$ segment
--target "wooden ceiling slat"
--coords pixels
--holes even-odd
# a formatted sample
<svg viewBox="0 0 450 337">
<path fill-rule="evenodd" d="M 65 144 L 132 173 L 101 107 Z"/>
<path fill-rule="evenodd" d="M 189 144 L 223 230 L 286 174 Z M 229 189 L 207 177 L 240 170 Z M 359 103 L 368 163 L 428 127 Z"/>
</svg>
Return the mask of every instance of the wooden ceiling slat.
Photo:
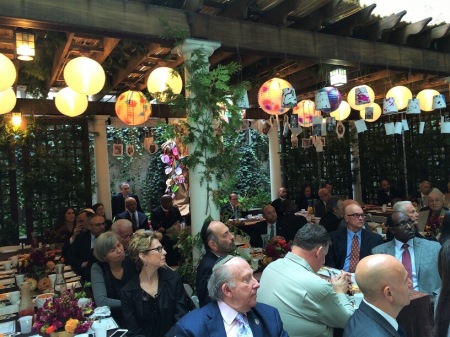
<svg viewBox="0 0 450 337">
<path fill-rule="evenodd" d="M 405 44 L 406 44 L 409 37 L 418 34 L 423 31 L 426 26 L 432 19 L 431 17 L 419 21 L 411 24 L 408 24 L 391 32 L 389 40 L 391 43 L 404 45 Z"/>
<path fill-rule="evenodd" d="M 60 74 L 65 63 L 66 56 L 70 48 L 73 39 L 75 35 L 74 33 L 69 33 L 68 35 L 67 33 L 67 38 L 66 43 L 57 50 L 54 57 L 52 69 L 50 78 L 47 82 L 46 87 L 49 90 L 54 84 Z"/>
<path fill-rule="evenodd" d="M 406 13 L 406 11 L 402 11 L 398 13 L 393 14 L 378 21 L 365 27 L 360 27 L 355 35 L 355 37 L 363 38 L 372 41 L 378 41 L 382 39 L 382 35 L 385 31 L 389 31 L 399 24 L 401 19 Z"/>
<path fill-rule="evenodd" d="M 327 26 L 325 29 L 321 30 L 322 33 L 325 33 L 337 35 L 352 36 L 354 31 L 355 27 L 361 26 L 368 21 L 372 12 L 377 5 L 373 4 L 366 7 L 356 13 L 336 22 L 336 23 Z"/>
<path fill-rule="evenodd" d="M 258 21 L 259 23 L 275 25 L 285 25 L 286 23 L 288 14 L 296 9 L 302 0 L 285 0 L 271 10 L 264 13 Z"/>
<path fill-rule="evenodd" d="M 289 25 L 290 28 L 307 30 L 310 31 L 319 31 L 322 27 L 322 23 L 328 18 L 333 16 L 336 9 L 341 0 L 328 0 L 324 6 L 320 8 L 306 16 L 300 19 L 296 19 L 294 23 Z M 294 17 L 289 19 L 294 20 Z"/>
<path fill-rule="evenodd" d="M 408 39 L 408 45 L 418 48 L 426 48 L 426 49 L 430 48 L 435 39 L 440 39 L 446 36 L 450 36 L 450 23 L 445 24 L 429 29 L 425 30 L 417 35 L 410 36 Z"/>
<path fill-rule="evenodd" d="M 229 1 L 225 9 L 224 9 L 217 15 L 222 16 L 228 17 L 230 18 L 243 19 L 247 18 L 248 9 L 251 4 L 255 3 L 256 0 L 231 0 L 233 1 Z"/>
</svg>

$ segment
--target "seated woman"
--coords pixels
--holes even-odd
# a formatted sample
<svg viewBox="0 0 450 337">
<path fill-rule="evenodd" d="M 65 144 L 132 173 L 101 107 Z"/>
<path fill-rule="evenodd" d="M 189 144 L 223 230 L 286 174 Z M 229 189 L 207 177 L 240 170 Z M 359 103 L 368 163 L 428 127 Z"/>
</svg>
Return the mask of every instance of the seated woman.
<svg viewBox="0 0 450 337">
<path fill-rule="evenodd" d="M 422 208 L 419 213 L 419 225 L 418 223 L 419 230 L 425 231 L 425 237 L 430 238 L 435 238 L 439 232 L 440 222 L 439 218 L 442 216 L 443 217 L 448 210 L 448 208 L 444 207 L 444 196 L 442 192 L 435 188 L 428 194 L 428 206 Z"/>
<path fill-rule="evenodd" d="M 92 265 L 91 272 L 91 280 L 94 299 L 97 306 L 109 306 L 111 310 L 112 316 L 120 326 L 122 325 L 121 304 L 119 292 L 122 287 L 130 280 L 133 275 L 137 273 L 136 267 L 132 263 L 129 258 L 125 256 L 124 249 L 116 236 L 113 232 L 105 232 L 96 238 L 94 245 L 93 254 L 100 261 Z"/>
<path fill-rule="evenodd" d="M 63 257 L 66 257 L 69 246 L 70 239 L 74 234 L 76 228 L 75 215 L 75 211 L 73 207 L 66 207 L 60 210 L 59 217 L 55 226 L 55 239 L 54 237 L 55 243 L 60 244 L 62 248 L 62 253 Z"/>
<path fill-rule="evenodd" d="M 296 204 L 299 210 L 307 210 L 309 205 L 314 205 L 315 202 L 317 198 L 313 193 L 311 184 L 305 184 L 301 186 L 301 190 L 295 201 Z"/>
<path fill-rule="evenodd" d="M 450 337 L 450 331 L 449 327 L 450 323 L 450 305 L 448 305 L 450 298 L 450 241 L 446 241 L 441 248 L 438 257 L 438 269 L 440 277 L 442 281 L 442 287 L 437 291 L 438 297 L 436 297 L 435 306 L 435 332 L 434 336 L 439 337 Z"/>
<path fill-rule="evenodd" d="M 96 214 L 104 217 L 105 219 L 105 232 L 110 230 L 112 225 L 112 221 L 110 219 L 106 219 L 104 205 L 101 203 L 97 203 L 93 205 L 92 208 L 95 213 Z"/>
<path fill-rule="evenodd" d="M 181 278 L 176 272 L 166 268 L 166 252 L 160 242 L 161 233 L 148 231 L 137 231 L 131 240 L 128 248 L 130 257 L 140 271 L 120 290 L 121 297 L 123 320 L 123 327 L 129 330 L 127 337 L 142 336 L 150 336 L 154 337 L 173 336 L 173 328 L 176 322 L 189 311 L 187 299 Z"/>
</svg>

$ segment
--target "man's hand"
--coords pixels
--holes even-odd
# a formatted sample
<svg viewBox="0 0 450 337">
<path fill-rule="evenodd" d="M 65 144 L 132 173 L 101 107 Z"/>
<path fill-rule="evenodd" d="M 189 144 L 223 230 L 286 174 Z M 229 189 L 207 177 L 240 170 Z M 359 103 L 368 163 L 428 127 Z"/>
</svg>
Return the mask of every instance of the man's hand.
<svg viewBox="0 0 450 337">
<path fill-rule="evenodd" d="M 348 292 L 350 283 L 351 283 L 351 274 L 347 272 L 343 271 L 342 270 L 340 274 L 336 276 L 332 275 L 331 277 L 331 281 L 330 282 L 332 286 L 336 293 L 344 293 L 344 294 Z"/>
</svg>

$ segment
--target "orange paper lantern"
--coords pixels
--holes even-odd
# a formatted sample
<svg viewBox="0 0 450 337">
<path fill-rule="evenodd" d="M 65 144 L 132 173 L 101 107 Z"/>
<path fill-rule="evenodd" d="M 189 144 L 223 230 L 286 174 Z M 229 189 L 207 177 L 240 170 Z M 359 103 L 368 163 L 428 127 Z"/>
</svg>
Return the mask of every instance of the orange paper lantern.
<svg viewBox="0 0 450 337">
<path fill-rule="evenodd" d="M 137 125 L 142 124 L 148 120 L 151 114 L 151 105 L 143 94 L 139 91 L 126 91 L 119 96 L 115 104 L 115 110 L 117 115 L 125 124 L 130 125 Z"/>
</svg>

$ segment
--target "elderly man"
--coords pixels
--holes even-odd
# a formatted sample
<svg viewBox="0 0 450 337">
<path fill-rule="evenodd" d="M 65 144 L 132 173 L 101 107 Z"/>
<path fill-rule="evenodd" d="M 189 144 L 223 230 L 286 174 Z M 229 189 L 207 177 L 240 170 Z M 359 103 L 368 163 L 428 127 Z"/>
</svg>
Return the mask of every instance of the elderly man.
<svg viewBox="0 0 450 337">
<path fill-rule="evenodd" d="M 135 199 L 137 204 L 137 209 L 139 212 L 143 212 L 141 208 L 141 207 L 138 196 L 130 193 L 130 187 L 129 183 L 125 182 L 123 182 L 119 184 L 119 186 L 120 192 L 112 196 L 111 202 L 112 206 L 112 217 L 114 218 L 116 215 L 125 211 L 125 200 L 129 197 L 131 197 Z"/>
<path fill-rule="evenodd" d="M 178 208 L 173 205 L 173 200 L 171 196 L 166 194 L 160 198 L 160 205 L 155 208 L 151 211 L 151 222 L 153 230 L 159 230 L 164 232 L 178 222 L 180 223 L 183 222 L 183 218 Z"/>
<path fill-rule="evenodd" d="M 124 248 L 125 250 L 126 255 L 128 255 L 128 248 L 129 242 L 130 242 L 133 235 L 133 227 L 132 222 L 126 219 L 119 219 L 114 222 L 111 227 L 111 231 L 118 237 L 118 239 Z"/>
<path fill-rule="evenodd" d="M 419 233 L 418 228 L 418 224 L 419 214 L 414 206 L 411 201 L 400 201 L 396 203 L 395 203 L 393 207 L 393 211 L 396 212 L 402 212 L 408 215 L 408 216 L 411 220 L 413 223 L 413 227 L 415 231 L 415 236 L 420 238 L 424 237 Z M 391 241 L 394 237 L 393 233 L 391 231 L 387 231 L 386 236 L 386 241 Z M 387 224 L 388 227 L 392 222 L 392 213 L 387 216 L 386 224 Z"/>
<path fill-rule="evenodd" d="M 237 336 L 272 337 L 281 337 L 288 336 L 284 329 L 278 311 L 269 305 L 257 303 L 257 290 L 259 286 L 258 282 L 253 276 L 253 272 L 248 263 L 240 257 L 225 256 L 217 263 L 208 282 L 208 292 L 213 301 L 201 308 L 191 312 L 178 321 L 175 328 L 175 336 L 180 337 L 208 337 Z"/>
<path fill-rule="evenodd" d="M 125 204 L 126 210 L 115 217 L 115 220 L 121 219 L 125 219 L 130 220 L 133 226 L 133 231 L 136 231 L 138 229 L 143 229 L 148 230 L 149 228 L 147 216 L 143 213 L 137 210 L 137 203 L 135 199 L 130 197 L 125 200 Z"/>
<path fill-rule="evenodd" d="M 419 214 L 418 225 L 419 231 L 428 231 L 425 227 L 427 223 L 433 223 L 431 222 L 437 223 L 440 216 L 444 216 L 448 209 L 449 208 L 444 207 L 444 196 L 442 192 L 435 188 L 428 194 L 427 203 L 428 201 L 428 206 L 421 208 Z"/>
<path fill-rule="evenodd" d="M 419 184 L 419 190 L 412 194 L 411 198 L 413 201 L 417 201 L 417 202 L 420 208 L 421 207 L 425 205 L 428 205 L 428 195 L 431 191 L 432 190 L 430 181 L 427 179 L 422 179 Z"/>
<path fill-rule="evenodd" d="M 277 216 L 280 217 L 284 214 L 282 210 L 281 204 L 282 202 L 283 201 L 287 199 L 288 193 L 287 189 L 284 187 L 280 187 L 278 191 L 278 198 L 272 201 L 271 205 L 274 207 L 277 213 Z"/>
<path fill-rule="evenodd" d="M 378 234 L 373 233 L 369 230 L 364 229 L 365 215 L 361 207 L 356 204 L 350 204 L 344 208 L 344 218 L 347 223 L 347 228 L 342 228 L 330 233 L 332 245 L 326 257 L 326 264 L 327 266 L 345 270 L 353 273 L 359 260 L 371 254 L 371 250 L 375 247 L 383 243 L 382 237 Z"/>
<path fill-rule="evenodd" d="M 221 207 L 220 210 L 220 218 L 222 222 L 227 223 L 229 219 L 239 219 L 243 217 L 242 211 L 240 205 L 238 198 L 238 195 L 235 193 L 231 193 L 229 196 L 229 202 Z"/>
<path fill-rule="evenodd" d="M 350 274 L 343 272 L 336 277 L 332 276 L 330 282 L 316 275 L 317 271 L 322 267 L 330 244 L 330 240 L 327 231 L 321 226 L 308 223 L 298 231 L 294 239 L 292 249 L 285 257 L 269 264 L 262 273 L 261 282 L 258 298 L 260 302 L 272 305 L 278 309 L 286 330 L 291 337 L 329 337 L 333 336 L 333 328 L 344 328 L 348 319 L 355 310 L 346 294 L 349 288 Z"/>
<path fill-rule="evenodd" d="M 356 270 L 355 276 L 357 284 L 364 295 L 364 299 L 358 308 L 349 320 L 344 331 L 344 337 L 402 337 L 405 335 L 400 330 L 396 319 L 402 308 L 410 303 L 409 290 L 411 282 L 405 269 L 401 263 L 396 259 L 390 256 L 382 255 L 379 254 L 366 257 L 360 261 Z"/>
<path fill-rule="evenodd" d="M 315 203 L 314 208 L 314 215 L 317 217 L 321 217 L 325 215 L 326 214 L 327 206 L 326 208 L 327 203 L 330 199 L 332 197 L 328 189 L 326 188 L 323 188 L 319 189 L 318 194 L 319 200 Z"/>
<path fill-rule="evenodd" d="M 230 232 L 228 226 L 219 221 L 213 221 L 206 221 L 203 225 L 200 233 L 204 246 L 206 252 L 200 261 L 197 269 L 196 280 L 196 288 L 200 306 L 204 306 L 211 300 L 208 295 L 207 284 L 212 271 L 213 266 L 220 256 L 231 254 L 235 251 L 236 247 L 234 241 L 234 236 Z"/>
<path fill-rule="evenodd" d="M 405 267 L 412 282 L 413 289 L 419 291 L 425 292 L 432 295 L 433 291 L 440 287 L 440 278 L 437 270 L 436 263 L 440 247 L 439 243 L 415 237 L 415 233 L 412 220 L 403 212 L 394 212 L 392 215 L 392 223 L 389 229 L 394 235 L 394 240 L 376 247 L 372 251 L 373 254 L 387 254 L 395 257 L 402 262 Z"/>
</svg>

